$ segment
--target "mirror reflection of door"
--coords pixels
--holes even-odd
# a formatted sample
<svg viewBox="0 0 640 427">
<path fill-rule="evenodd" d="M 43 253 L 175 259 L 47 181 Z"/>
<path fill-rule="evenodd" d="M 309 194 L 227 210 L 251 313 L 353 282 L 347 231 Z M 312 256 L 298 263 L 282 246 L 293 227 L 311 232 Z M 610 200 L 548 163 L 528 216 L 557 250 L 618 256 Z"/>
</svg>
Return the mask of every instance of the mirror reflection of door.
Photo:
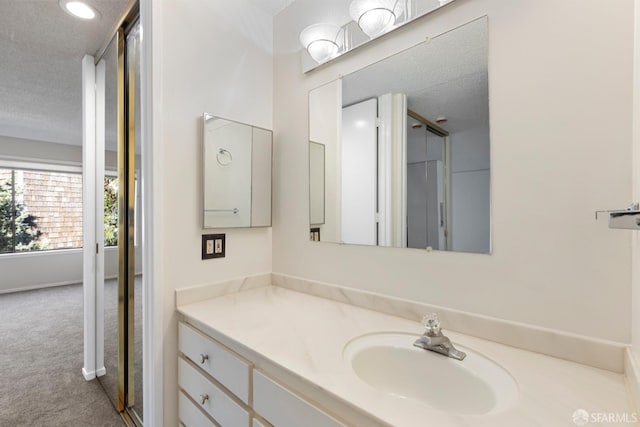
<svg viewBox="0 0 640 427">
<path fill-rule="evenodd" d="M 378 188 L 377 159 L 378 148 L 377 125 L 377 100 L 375 98 L 342 108 L 342 133 L 340 143 L 341 220 L 341 239 L 343 243 L 355 244 L 374 245 L 378 244 L 377 211 Z"/>
</svg>

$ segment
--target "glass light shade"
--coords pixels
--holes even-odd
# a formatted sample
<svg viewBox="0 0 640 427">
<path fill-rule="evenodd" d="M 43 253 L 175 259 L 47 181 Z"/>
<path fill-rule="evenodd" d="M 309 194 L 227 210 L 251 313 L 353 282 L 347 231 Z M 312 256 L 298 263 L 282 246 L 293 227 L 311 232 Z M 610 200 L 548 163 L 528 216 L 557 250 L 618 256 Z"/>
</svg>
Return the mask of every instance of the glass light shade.
<svg viewBox="0 0 640 427">
<path fill-rule="evenodd" d="M 398 19 L 404 11 L 404 2 L 401 0 L 353 0 L 350 5 L 350 15 L 354 21 L 356 21 L 365 34 L 372 38 L 385 32 L 395 25 Z"/>
<path fill-rule="evenodd" d="M 75 17 L 85 20 L 92 20 L 100 16 L 95 9 L 82 1 L 78 1 L 60 0 L 59 3 L 63 10 L 68 13 Z"/>
<path fill-rule="evenodd" d="M 314 24 L 304 29 L 300 34 L 300 41 L 302 45 L 308 52 L 311 57 L 318 63 L 322 63 L 336 56 L 339 52 L 342 45 L 341 33 L 342 29 L 338 26 L 333 24 L 319 23 L 321 24 Z"/>
</svg>

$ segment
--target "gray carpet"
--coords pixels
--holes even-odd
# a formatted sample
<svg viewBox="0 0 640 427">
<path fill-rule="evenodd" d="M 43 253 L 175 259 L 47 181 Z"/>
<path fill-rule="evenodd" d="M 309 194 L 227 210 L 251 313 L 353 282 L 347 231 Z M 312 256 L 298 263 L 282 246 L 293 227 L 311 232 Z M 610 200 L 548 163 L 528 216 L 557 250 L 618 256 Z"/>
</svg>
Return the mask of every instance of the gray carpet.
<svg viewBox="0 0 640 427">
<path fill-rule="evenodd" d="M 0 295 L 0 426 L 58 427 L 63 426 L 73 426 L 120 427 L 124 424 L 97 381 L 86 382 L 81 373 L 83 358 L 83 302 L 82 289 L 80 284 L 62 287 Z"/>
</svg>

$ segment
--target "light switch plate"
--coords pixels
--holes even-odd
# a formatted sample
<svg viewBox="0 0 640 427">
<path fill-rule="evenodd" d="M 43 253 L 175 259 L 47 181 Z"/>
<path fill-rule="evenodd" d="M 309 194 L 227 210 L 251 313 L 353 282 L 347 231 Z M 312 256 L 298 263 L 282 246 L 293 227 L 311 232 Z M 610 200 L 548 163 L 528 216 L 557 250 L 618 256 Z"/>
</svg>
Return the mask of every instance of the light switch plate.
<svg viewBox="0 0 640 427">
<path fill-rule="evenodd" d="M 225 257 L 225 234 L 210 234 L 206 235 L 202 235 L 202 259 L 221 258 Z"/>
</svg>

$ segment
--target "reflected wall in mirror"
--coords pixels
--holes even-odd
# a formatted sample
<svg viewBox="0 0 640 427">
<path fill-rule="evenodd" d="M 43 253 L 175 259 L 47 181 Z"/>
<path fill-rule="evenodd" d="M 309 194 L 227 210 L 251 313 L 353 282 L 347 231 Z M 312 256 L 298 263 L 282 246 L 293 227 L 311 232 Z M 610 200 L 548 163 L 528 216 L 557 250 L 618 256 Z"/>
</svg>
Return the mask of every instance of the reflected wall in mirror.
<svg viewBox="0 0 640 427">
<path fill-rule="evenodd" d="M 483 17 L 311 91 L 309 101 L 310 201 L 317 206 L 317 149 L 315 143 L 324 147 L 324 223 L 314 223 L 315 209 L 310 205 L 310 225 L 320 228 L 322 241 L 342 243 L 483 253 L 491 252 L 489 107 L 488 98 L 488 18 Z"/>
<path fill-rule="evenodd" d="M 271 197 L 272 131 L 218 117 L 205 113 L 203 119 L 203 228 L 271 227 Z"/>
</svg>

